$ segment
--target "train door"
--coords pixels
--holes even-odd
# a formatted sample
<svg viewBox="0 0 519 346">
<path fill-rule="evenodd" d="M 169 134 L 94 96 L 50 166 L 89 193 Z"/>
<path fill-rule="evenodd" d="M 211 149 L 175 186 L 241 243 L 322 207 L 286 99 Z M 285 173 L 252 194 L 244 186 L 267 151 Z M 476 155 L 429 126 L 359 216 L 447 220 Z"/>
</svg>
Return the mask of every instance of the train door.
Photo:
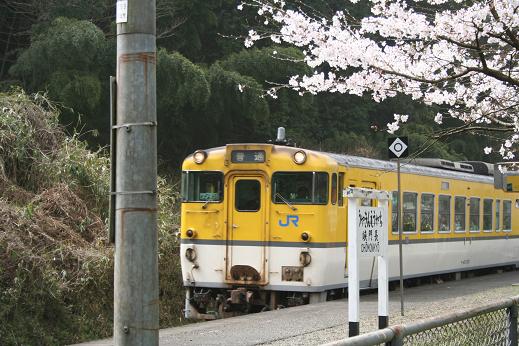
<svg viewBox="0 0 519 346">
<path fill-rule="evenodd" d="M 267 284 L 266 255 L 266 226 L 265 222 L 267 213 L 266 206 L 266 184 L 263 176 L 242 175 L 244 176 L 233 176 L 228 184 L 229 194 L 228 217 L 227 224 L 228 228 L 227 241 L 227 254 L 226 277 L 228 282 L 236 283 Z"/>
</svg>

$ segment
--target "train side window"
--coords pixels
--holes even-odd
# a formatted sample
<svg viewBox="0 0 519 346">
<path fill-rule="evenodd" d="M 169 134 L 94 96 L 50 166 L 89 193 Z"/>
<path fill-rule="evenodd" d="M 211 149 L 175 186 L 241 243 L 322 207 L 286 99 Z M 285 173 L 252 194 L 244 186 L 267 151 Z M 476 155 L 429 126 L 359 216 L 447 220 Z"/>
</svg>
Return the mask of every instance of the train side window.
<svg viewBox="0 0 519 346">
<path fill-rule="evenodd" d="M 450 232 L 451 228 L 451 196 L 444 195 L 440 195 L 438 205 L 438 226 L 439 232 L 443 232 L 445 233 Z"/>
<path fill-rule="evenodd" d="M 361 199 L 360 201 L 360 205 L 366 207 L 373 207 L 374 205 L 374 200 L 370 199 Z"/>
<path fill-rule="evenodd" d="M 466 228 L 466 197 L 461 197 L 457 196 L 455 197 L 454 206 L 455 204 L 454 209 L 455 209 L 454 214 L 454 218 L 455 232 L 465 232 Z"/>
<path fill-rule="evenodd" d="M 416 232 L 417 228 L 417 193 L 413 192 L 404 192 L 403 195 L 403 229 L 402 227 L 404 233 L 409 233 Z"/>
<path fill-rule="evenodd" d="M 434 231 L 434 194 L 425 194 L 425 193 L 421 195 L 421 224 L 420 231 L 426 233 L 430 233 Z"/>
<path fill-rule="evenodd" d="M 480 229 L 480 198 L 475 197 L 471 197 L 470 199 L 469 206 L 470 211 L 469 228 L 471 232 L 478 232 Z"/>
<path fill-rule="evenodd" d="M 492 231 L 492 227 L 493 207 L 493 200 L 491 199 L 484 199 L 483 204 L 483 230 L 487 232 L 491 232 Z"/>
<path fill-rule="evenodd" d="M 391 205 L 392 213 L 392 232 L 394 233 L 398 233 L 398 221 L 397 217 L 398 209 L 398 192 L 393 190 L 392 195 Z"/>
<path fill-rule="evenodd" d="M 338 206 L 343 206 L 344 204 L 343 194 L 344 184 L 344 173 L 339 173 L 338 186 Z"/>
<path fill-rule="evenodd" d="M 500 219 L 500 210 L 501 202 L 500 200 L 496 200 L 495 209 L 495 231 L 498 232 L 502 229 L 500 229 L 501 224 Z"/>
<path fill-rule="evenodd" d="M 512 208 L 512 202 L 508 200 L 504 201 L 503 202 L 503 231 L 507 231 L 507 232 L 511 231 L 512 227 L 512 212 L 511 214 Z"/>
<path fill-rule="evenodd" d="M 335 205 L 337 202 L 337 174 L 335 173 L 332 174 L 331 189 L 331 201 L 332 205 Z"/>
</svg>

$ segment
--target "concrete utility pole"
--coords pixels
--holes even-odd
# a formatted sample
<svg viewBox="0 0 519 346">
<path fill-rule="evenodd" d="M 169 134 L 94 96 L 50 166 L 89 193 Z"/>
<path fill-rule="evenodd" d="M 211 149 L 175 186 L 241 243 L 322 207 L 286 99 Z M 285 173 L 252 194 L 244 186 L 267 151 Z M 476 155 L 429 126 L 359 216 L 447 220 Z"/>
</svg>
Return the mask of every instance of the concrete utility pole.
<svg viewBox="0 0 519 346">
<path fill-rule="evenodd" d="M 114 298 L 114 335 L 115 345 L 158 345 L 159 314 L 158 261 L 157 221 L 156 216 L 156 183 L 157 179 L 156 148 L 156 32 L 155 16 L 156 4 L 155 0 L 117 0 L 117 80 L 116 123 L 113 127 L 116 132 L 116 188 L 114 193 L 116 197 Z"/>
</svg>

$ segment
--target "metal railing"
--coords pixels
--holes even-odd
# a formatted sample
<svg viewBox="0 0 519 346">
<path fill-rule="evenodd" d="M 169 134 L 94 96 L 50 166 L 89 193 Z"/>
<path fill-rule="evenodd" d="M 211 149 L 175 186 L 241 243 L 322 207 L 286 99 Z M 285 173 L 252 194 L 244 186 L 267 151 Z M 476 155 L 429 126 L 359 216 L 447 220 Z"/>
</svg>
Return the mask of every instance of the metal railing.
<svg viewBox="0 0 519 346">
<path fill-rule="evenodd" d="M 488 346 L 492 345 L 518 346 L 518 314 L 519 296 L 509 298 L 483 306 L 471 309 L 447 314 L 406 324 L 393 326 L 380 330 L 330 343 L 323 346 L 363 346 L 382 345 L 401 346 L 405 345 L 434 346 L 446 345 L 451 346 Z"/>
</svg>

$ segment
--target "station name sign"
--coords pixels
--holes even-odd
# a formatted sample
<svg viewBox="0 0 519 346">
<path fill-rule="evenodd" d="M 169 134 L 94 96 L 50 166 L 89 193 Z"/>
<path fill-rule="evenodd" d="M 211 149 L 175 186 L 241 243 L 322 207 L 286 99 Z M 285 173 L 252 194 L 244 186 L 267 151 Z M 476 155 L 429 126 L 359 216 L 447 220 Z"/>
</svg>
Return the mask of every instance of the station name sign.
<svg viewBox="0 0 519 346">
<path fill-rule="evenodd" d="M 379 207 L 358 207 L 357 222 L 358 242 L 357 246 L 359 254 L 362 257 L 384 256 L 387 252 L 387 235 L 388 225 L 387 214 L 383 208 Z"/>
</svg>

